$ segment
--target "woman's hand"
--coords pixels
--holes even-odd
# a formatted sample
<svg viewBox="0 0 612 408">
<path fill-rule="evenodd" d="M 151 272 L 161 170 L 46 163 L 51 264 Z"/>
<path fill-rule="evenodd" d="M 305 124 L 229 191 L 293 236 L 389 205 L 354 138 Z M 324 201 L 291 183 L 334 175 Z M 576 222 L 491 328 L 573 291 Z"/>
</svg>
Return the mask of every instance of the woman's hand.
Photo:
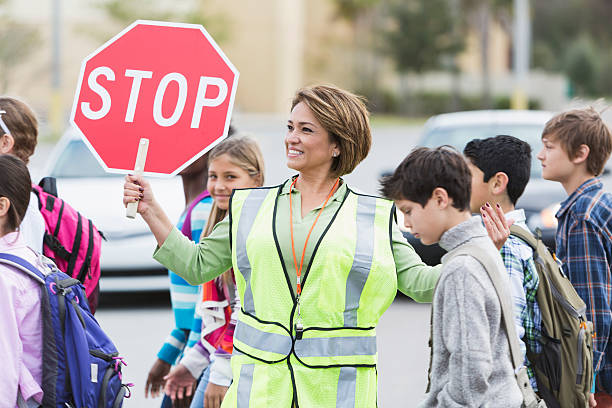
<svg viewBox="0 0 612 408">
<path fill-rule="evenodd" d="M 220 408 L 222 402 L 228 389 L 228 387 L 223 386 L 212 383 L 208 383 L 205 393 L 204 407 L 209 408 Z"/>
<path fill-rule="evenodd" d="M 142 176 L 128 175 L 125 178 L 124 188 L 123 203 L 127 208 L 127 203 L 138 202 L 137 212 L 144 216 L 149 212 L 150 212 L 154 205 L 154 198 L 150 183 L 145 180 Z"/>
<path fill-rule="evenodd" d="M 164 384 L 164 378 L 168 373 L 170 371 L 171 365 L 162 360 L 158 358 L 153 365 L 148 374 L 147 380 L 145 386 L 145 398 L 148 398 L 149 392 L 153 399 L 154 398 L 161 394 Z"/>
<path fill-rule="evenodd" d="M 124 187 L 123 202 L 126 207 L 128 203 L 134 202 L 138 203 L 137 211 L 142 217 L 149 227 L 156 239 L 158 246 L 162 246 L 173 227 L 173 225 L 155 199 L 150 184 L 140 176 L 128 175 L 125 179 Z"/>
<path fill-rule="evenodd" d="M 495 209 L 488 203 L 480 208 L 481 216 L 489 236 L 499 251 L 503 246 L 510 234 L 510 227 L 514 222 L 514 220 L 507 220 L 503 211 L 499 204 L 495 204 Z"/>
<path fill-rule="evenodd" d="M 179 364 L 170 370 L 169 374 L 164 377 L 165 383 L 164 391 L 176 404 L 176 400 L 182 400 L 186 398 L 190 400 L 196 383 L 196 378 L 194 378 L 188 369 L 183 364 Z"/>
</svg>

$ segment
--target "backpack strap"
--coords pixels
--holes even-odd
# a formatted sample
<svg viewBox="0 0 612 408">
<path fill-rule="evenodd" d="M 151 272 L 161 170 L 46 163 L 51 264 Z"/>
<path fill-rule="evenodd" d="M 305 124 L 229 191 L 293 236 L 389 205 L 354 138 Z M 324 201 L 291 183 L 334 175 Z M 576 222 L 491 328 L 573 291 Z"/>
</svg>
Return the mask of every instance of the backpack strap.
<svg viewBox="0 0 612 408">
<path fill-rule="evenodd" d="M 43 285 L 45 284 L 45 276 L 40 270 L 30 263 L 24 259 L 15 255 L 7 253 L 0 253 L 0 262 L 11 266 L 22 271 Z"/>
<path fill-rule="evenodd" d="M 531 386 L 526 367 L 524 367 L 522 354 L 514 321 L 514 311 L 511 301 L 511 295 L 508 290 L 508 285 L 504 283 L 498 266 L 494 259 L 488 255 L 479 246 L 471 244 L 466 244 L 449 253 L 448 259 L 464 255 L 470 256 L 476 259 L 485 269 L 496 291 L 500 302 L 502 313 L 502 317 L 508 338 L 510 348 L 511 358 L 514 369 L 517 382 L 523 397 L 523 407 L 529 408 L 542 407 L 546 406 L 543 400 L 540 401 Z"/>
<path fill-rule="evenodd" d="M 537 249 L 538 240 L 532 233 L 521 227 L 516 225 L 510 225 L 510 234 L 520 239 L 526 243 L 531 247 L 533 251 L 536 251 Z"/>
<path fill-rule="evenodd" d="M 40 180 L 39 185 L 42 189 L 45 192 L 54 196 L 54 197 L 58 197 L 56 178 L 48 176 L 49 177 L 45 177 Z"/>
</svg>

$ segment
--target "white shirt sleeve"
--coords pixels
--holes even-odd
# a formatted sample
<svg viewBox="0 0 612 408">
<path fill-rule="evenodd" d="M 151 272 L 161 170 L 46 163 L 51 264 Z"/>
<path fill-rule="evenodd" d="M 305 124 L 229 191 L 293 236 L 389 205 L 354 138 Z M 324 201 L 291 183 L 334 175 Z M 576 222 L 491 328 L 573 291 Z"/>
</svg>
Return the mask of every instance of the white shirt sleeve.
<svg viewBox="0 0 612 408">
<path fill-rule="evenodd" d="M 30 197 L 30 201 L 23 220 L 19 228 L 21 234 L 27 245 L 29 247 L 38 252 L 42 253 L 43 249 L 43 239 L 45 231 L 45 223 L 41 213 L 40 212 L 38 206 L 38 197 L 32 192 Z"/>
<path fill-rule="evenodd" d="M 210 369 L 210 373 L 209 382 L 218 385 L 222 386 L 229 387 L 232 381 L 232 373 L 230 361 L 231 354 L 223 355 L 215 354 L 215 358 Z"/>
</svg>

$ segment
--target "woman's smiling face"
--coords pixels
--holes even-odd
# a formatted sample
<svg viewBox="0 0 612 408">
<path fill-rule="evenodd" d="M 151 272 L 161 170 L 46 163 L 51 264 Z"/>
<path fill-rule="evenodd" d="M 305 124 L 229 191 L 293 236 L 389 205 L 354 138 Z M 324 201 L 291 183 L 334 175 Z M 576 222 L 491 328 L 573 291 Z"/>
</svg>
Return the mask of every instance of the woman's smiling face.
<svg viewBox="0 0 612 408">
<path fill-rule="evenodd" d="M 329 133 L 323 127 L 306 104 L 300 102 L 293 109 L 288 120 L 287 129 L 287 133 L 285 139 L 287 162 L 287 166 L 292 169 L 302 172 L 325 172 L 327 175 L 330 171 L 334 154 L 338 154 L 339 150 L 337 144 L 331 142 Z"/>
</svg>

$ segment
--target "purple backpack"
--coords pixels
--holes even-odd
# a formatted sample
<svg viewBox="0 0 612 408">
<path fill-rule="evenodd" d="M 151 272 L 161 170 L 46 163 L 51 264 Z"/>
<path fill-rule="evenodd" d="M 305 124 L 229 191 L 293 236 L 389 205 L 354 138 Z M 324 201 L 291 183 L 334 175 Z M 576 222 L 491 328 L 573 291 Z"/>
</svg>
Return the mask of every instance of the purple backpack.
<svg viewBox="0 0 612 408">
<path fill-rule="evenodd" d="M 81 282 L 61 272 L 48 258 L 45 263 L 47 267 L 44 272 L 20 257 L 6 253 L 0 253 L 0 263 L 8 265 L 28 275 L 41 285 L 41 315 L 43 331 L 42 353 L 43 359 L 42 389 L 44 393 L 42 404 L 42 408 L 120 408 L 125 397 L 129 398 L 129 388 L 133 384 L 122 384 L 122 366 L 126 364 L 114 345 L 90 312 Z M 18 407 L 27 406 L 20 394 Z"/>
<path fill-rule="evenodd" d="M 91 220 L 86 218 L 62 199 L 58 197 L 55 179 L 51 177 L 44 177 L 38 185 L 32 185 L 32 191 L 38 196 L 39 209 L 45 222 L 45 232 L 43 244 L 43 254 L 54 261 L 58 268 L 69 276 L 78 280 L 84 285 L 86 295 L 89 302 L 91 313 L 95 313 L 98 301 L 100 272 L 100 260 L 102 235 L 93 224 Z"/>
</svg>

